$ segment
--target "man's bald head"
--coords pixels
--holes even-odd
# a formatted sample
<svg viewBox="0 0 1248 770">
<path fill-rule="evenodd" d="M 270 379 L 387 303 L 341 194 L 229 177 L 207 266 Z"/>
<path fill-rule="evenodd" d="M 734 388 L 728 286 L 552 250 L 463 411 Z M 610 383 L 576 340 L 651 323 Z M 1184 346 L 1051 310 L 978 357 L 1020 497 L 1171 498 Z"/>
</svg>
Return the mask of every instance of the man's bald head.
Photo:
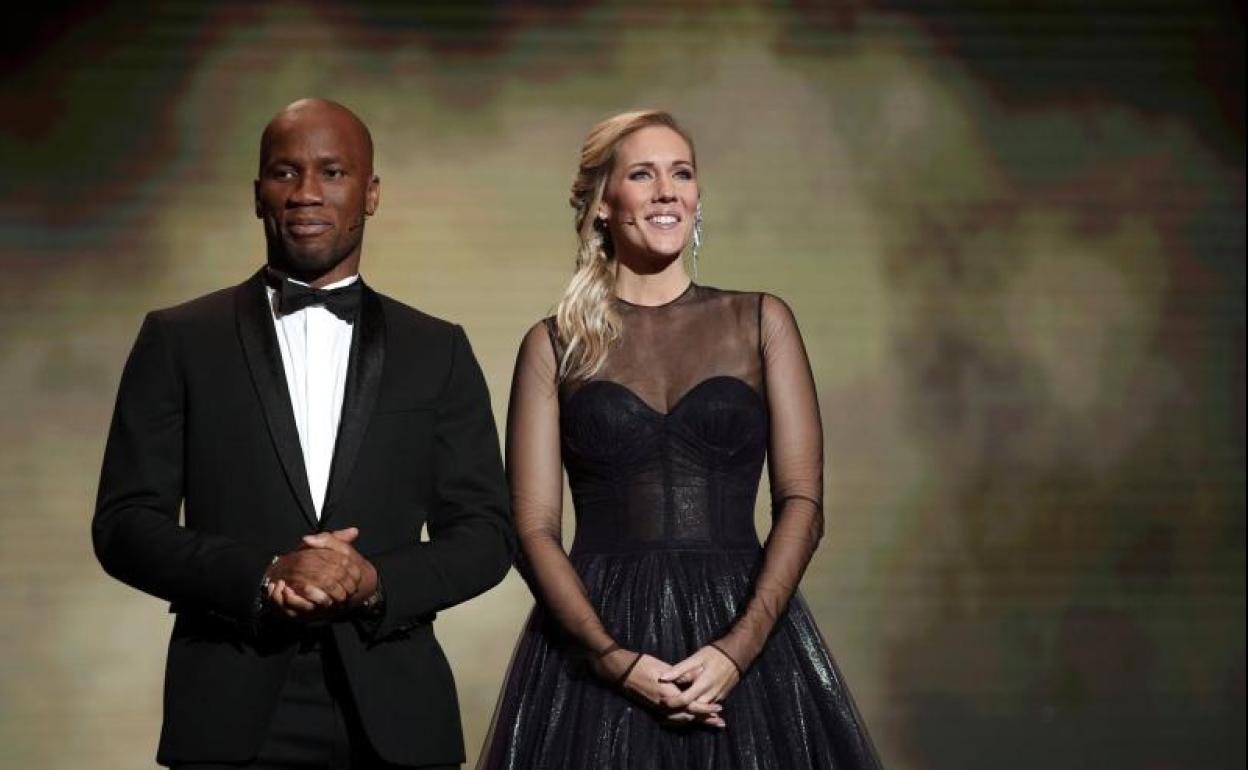
<svg viewBox="0 0 1248 770">
<path fill-rule="evenodd" d="M 304 126 L 331 123 L 347 138 L 358 141 L 362 156 L 366 160 L 368 173 L 372 174 L 374 150 L 371 133 L 365 123 L 353 112 L 342 104 L 330 100 L 317 98 L 307 98 L 294 101 L 276 114 L 265 127 L 261 138 L 259 163 L 262 170 L 270 154 L 274 139 L 279 133 Z"/>
</svg>

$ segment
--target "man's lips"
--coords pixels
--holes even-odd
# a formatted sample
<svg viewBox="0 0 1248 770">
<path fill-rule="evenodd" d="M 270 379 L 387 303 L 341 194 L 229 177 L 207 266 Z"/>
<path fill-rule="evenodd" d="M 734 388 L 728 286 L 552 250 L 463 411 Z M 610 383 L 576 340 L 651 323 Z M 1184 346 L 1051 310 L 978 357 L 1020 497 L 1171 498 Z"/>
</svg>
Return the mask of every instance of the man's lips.
<svg viewBox="0 0 1248 770">
<path fill-rule="evenodd" d="M 300 220 L 288 220 L 285 224 L 286 231 L 295 238 L 306 238 L 318 236 L 332 229 L 333 225 L 328 221 L 320 219 L 302 219 Z"/>
</svg>

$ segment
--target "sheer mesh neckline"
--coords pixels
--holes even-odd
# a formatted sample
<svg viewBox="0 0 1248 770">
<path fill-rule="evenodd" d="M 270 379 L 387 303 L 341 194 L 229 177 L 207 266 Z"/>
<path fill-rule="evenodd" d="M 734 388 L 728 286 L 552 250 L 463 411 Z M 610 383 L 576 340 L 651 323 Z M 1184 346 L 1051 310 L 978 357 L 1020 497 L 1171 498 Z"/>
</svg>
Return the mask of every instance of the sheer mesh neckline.
<svg viewBox="0 0 1248 770">
<path fill-rule="evenodd" d="M 630 302 L 617 295 L 613 296 L 615 300 L 627 307 L 642 310 L 655 310 L 671 306 L 681 301 L 691 295 L 695 288 L 695 283 L 691 280 L 682 291 L 676 296 L 665 302 L 653 305 L 647 305 Z"/>
</svg>

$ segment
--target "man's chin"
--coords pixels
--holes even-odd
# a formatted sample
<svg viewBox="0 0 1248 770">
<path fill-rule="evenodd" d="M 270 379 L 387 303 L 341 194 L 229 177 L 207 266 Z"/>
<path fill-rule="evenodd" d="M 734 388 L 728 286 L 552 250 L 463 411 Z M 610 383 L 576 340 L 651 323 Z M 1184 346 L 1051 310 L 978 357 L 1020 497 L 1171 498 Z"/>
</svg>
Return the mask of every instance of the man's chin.
<svg viewBox="0 0 1248 770">
<path fill-rule="evenodd" d="M 308 281 L 331 271 L 345 260 L 345 256 L 339 256 L 319 250 L 314 251 L 304 250 L 288 250 L 287 252 L 272 259 L 273 266 L 285 273 L 299 280 Z"/>
</svg>

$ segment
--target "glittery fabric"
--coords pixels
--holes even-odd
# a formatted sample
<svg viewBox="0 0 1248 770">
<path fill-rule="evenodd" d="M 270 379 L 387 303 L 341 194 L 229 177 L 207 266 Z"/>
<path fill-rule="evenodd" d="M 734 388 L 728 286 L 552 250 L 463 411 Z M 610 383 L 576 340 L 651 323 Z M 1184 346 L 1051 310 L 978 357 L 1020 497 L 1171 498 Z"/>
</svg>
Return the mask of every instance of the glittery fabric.
<svg viewBox="0 0 1248 770">
<path fill-rule="evenodd" d="M 796 588 L 823 530 L 820 417 L 808 364 L 792 314 L 779 299 L 692 286 L 674 302 L 655 308 L 617 304 L 625 332 L 599 375 L 585 383 L 557 385 L 558 340 L 549 323 L 533 328 L 520 349 L 508 426 L 508 469 L 523 552 L 521 569 L 539 600 L 516 646 L 479 769 L 798 770 L 805 768 L 878 768 L 878 759 L 848 690 Z M 623 695 L 586 661 L 614 645 L 676 663 L 711 641 L 724 648 L 747 672 L 724 702 L 727 729 L 671 724 Z M 765 547 L 759 544 L 752 519 L 764 458 L 769 457 L 774 522 Z M 567 468 L 578 528 L 570 555 L 560 545 L 561 468 Z"/>
</svg>

